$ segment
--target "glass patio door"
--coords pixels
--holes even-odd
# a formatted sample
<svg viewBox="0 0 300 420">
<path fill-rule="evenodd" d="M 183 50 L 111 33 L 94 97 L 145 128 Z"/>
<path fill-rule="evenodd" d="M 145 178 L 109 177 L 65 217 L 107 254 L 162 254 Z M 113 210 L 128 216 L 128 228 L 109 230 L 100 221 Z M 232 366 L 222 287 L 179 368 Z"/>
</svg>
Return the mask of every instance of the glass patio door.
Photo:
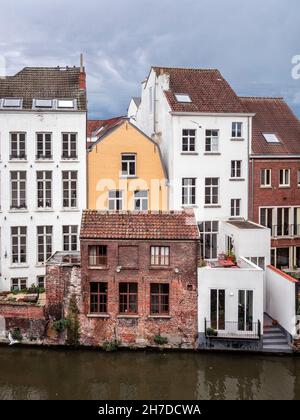
<svg viewBox="0 0 300 420">
<path fill-rule="evenodd" d="M 210 304 L 211 305 L 210 310 L 211 328 L 215 329 L 216 330 L 225 330 L 225 290 L 221 289 L 211 289 Z"/>
<path fill-rule="evenodd" d="M 253 291 L 249 290 L 239 290 L 238 314 L 238 330 L 241 331 L 253 331 Z"/>
</svg>

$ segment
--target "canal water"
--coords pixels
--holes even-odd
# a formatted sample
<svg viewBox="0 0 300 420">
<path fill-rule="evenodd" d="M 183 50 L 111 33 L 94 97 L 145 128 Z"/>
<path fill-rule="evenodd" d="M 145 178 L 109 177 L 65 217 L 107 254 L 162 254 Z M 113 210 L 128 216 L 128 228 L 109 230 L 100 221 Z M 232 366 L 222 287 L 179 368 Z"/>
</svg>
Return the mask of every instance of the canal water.
<svg viewBox="0 0 300 420">
<path fill-rule="evenodd" d="M 48 350 L 14 347 L 0 347 L 0 399 L 90 399 L 95 400 L 118 399 L 126 400 L 131 399 L 247 399 L 300 399 L 300 357 L 275 357 L 250 355 L 198 353 L 179 353 L 123 352 L 109 353 L 77 350 Z"/>
</svg>

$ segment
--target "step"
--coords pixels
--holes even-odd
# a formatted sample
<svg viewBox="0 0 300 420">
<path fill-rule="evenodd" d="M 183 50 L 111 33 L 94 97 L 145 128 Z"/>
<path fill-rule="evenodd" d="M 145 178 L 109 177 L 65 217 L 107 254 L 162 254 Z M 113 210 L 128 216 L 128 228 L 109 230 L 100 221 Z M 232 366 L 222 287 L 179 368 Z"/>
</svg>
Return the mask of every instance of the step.
<svg viewBox="0 0 300 420">
<path fill-rule="evenodd" d="M 286 336 L 284 334 L 276 333 L 277 332 L 273 333 L 265 334 L 263 336 L 264 339 L 268 339 L 279 338 L 286 340 Z"/>
<path fill-rule="evenodd" d="M 275 339 L 273 340 L 263 341 L 263 346 L 268 345 L 286 345 L 288 346 L 287 342 L 285 341 L 287 340 L 281 340 Z"/>
<path fill-rule="evenodd" d="M 288 350 L 292 351 L 291 347 L 287 344 L 281 344 L 277 345 L 273 344 L 264 344 L 263 347 L 264 350 Z"/>
</svg>

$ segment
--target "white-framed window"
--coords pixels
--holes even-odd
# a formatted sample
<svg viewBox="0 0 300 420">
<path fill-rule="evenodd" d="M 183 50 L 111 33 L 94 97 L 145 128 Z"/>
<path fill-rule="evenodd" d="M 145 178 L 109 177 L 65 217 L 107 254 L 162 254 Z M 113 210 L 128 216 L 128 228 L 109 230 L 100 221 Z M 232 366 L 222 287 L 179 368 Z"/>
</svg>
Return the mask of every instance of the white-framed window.
<svg viewBox="0 0 300 420">
<path fill-rule="evenodd" d="M 78 226 L 76 225 L 66 225 L 62 227 L 63 239 L 63 250 L 66 251 L 77 251 L 78 247 Z"/>
<path fill-rule="evenodd" d="M 232 122 L 232 138 L 241 138 L 242 136 L 242 126 L 243 126 L 242 122 Z"/>
<path fill-rule="evenodd" d="M 77 133 L 62 133 L 62 158 L 65 159 L 76 159 L 77 157 Z"/>
<path fill-rule="evenodd" d="M 276 236 L 290 236 L 291 232 L 291 218 L 292 214 L 291 213 L 292 209 L 288 207 L 280 207 L 278 208 L 277 209 L 277 220 L 276 233 L 275 231 Z"/>
<path fill-rule="evenodd" d="M 37 133 L 36 136 L 36 158 L 37 160 L 44 159 L 52 159 L 52 134 L 50 133 Z"/>
<path fill-rule="evenodd" d="M 41 289 L 45 289 L 45 276 L 37 276 L 37 282 L 36 280 L 37 287 L 39 287 Z"/>
<path fill-rule="evenodd" d="M 241 331 L 253 331 L 253 304 L 254 300 L 253 297 L 254 293 L 253 290 L 239 290 L 238 293 L 238 330 Z"/>
<path fill-rule="evenodd" d="M 52 172 L 50 171 L 37 171 L 36 175 L 37 181 L 37 207 L 40 208 L 51 208 L 52 206 Z"/>
<path fill-rule="evenodd" d="M 10 173 L 11 185 L 11 209 L 26 209 L 27 205 L 26 204 L 26 180 L 27 176 L 26 171 L 11 171 Z"/>
<path fill-rule="evenodd" d="M 297 172 L 297 182 L 299 188 L 300 186 L 300 169 L 298 169 Z"/>
<path fill-rule="evenodd" d="M 241 199 L 231 199 L 231 216 L 234 217 L 239 217 L 241 214 Z"/>
<path fill-rule="evenodd" d="M 265 257 L 246 257 L 246 259 L 247 259 L 253 263 L 254 264 L 258 266 L 262 269 L 264 270 L 265 268 Z"/>
<path fill-rule="evenodd" d="M 191 98 L 189 94 L 180 93 L 176 93 L 175 96 L 177 102 L 182 103 L 190 103 L 192 102 Z"/>
<path fill-rule="evenodd" d="M 208 205 L 217 205 L 219 202 L 219 178 L 205 178 L 205 204 Z"/>
<path fill-rule="evenodd" d="M 261 169 L 260 174 L 260 186 L 263 187 L 271 187 L 272 183 L 271 176 L 271 169 Z"/>
<path fill-rule="evenodd" d="M 196 150 L 196 130 L 194 129 L 183 129 L 182 132 L 182 152 L 195 152 Z"/>
<path fill-rule="evenodd" d="M 290 169 L 280 169 L 279 184 L 280 187 L 289 187 L 290 185 Z"/>
<path fill-rule="evenodd" d="M 62 173 L 63 189 L 63 208 L 77 208 L 77 193 L 78 175 L 77 171 L 63 171 Z"/>
<path fill-rule="evenodd" d="M 19 291 L 26 290 L 27 288 L 27 278 L 11 278 L 11 291 Z"/>
<path fill-rule="evenodd" d="M 11 248 L 12 254 L 11 253 L 12 260 L 12 264 L 25 264 L 27 261 L 27 227 L 23 226 L 19 226 L 17 227 L 11 227 L 11 242 L 12 250 Z"/>
<path fill-rule="evenodd" d="M 200 234 L 200 240 L 201 254 L 202 258 L 209 260 L 217 258 L 217 242 L 219 230 L 219 221 L 206 221 L 204 222 L 199 222 L 198 226 Z"/>
<path fill-rule="evenodd" d="M 185 206 L 196 205 L 196 178 L 183 178 L 182 181 L 182 205 Z"/>
<path fill-rule="evenodd" d="M 260 208 L 260 224 L 266 227 L 267 227 L 273 231 L 273 208 Z"/>
<path fill-rule="evenodd" d="M 148 209 L 148 200 L 149 202 L 148 195 L 149 195 L 147 190 L 140 190 L 134 192 L 134 209 L 137 211 L 147 211 Z"/>
<path fill-rule="evenodd" d="M 53 108 L 53 100 L 51 99 L 34 99 L 34 108 L 49 109 Z"/>
<path fill-rule="evenodd" d="M 70 99 L 72 100 L 64 99 L 65 100 L 59 99 L 57 102 L 57 107 L 60 109 L 74 109 L 75 106 L 74 101 L 75 100 Z"/>
<path fill-rule="evenodd" d="M 10 159 L 26 159 L 26 133 L 10 133 Z"/>
<path fill-rule="evenodd" d="M 53 227 L 51 226 L 37 226 L 37 233 L 38 259 L 38 263 L 44 263 L 52 254 L 52 241 Z"/>
<path fill-rule="evenodd" d="M 109 191 L 108 200 L 108 206 L 109 210 L 114 211 L 122 211 L 123 207 L 123 191 L 121 190 L 111 190 Z"/>
<path fill-rule="evenodd" d="M 206 130 L 206 131 L 205 152 L 209 152 L 214 153 L 218 152 L 219 148 L 219 130 Z"/>
<path fill-rule="evenodd" d="M 232 160 L 231 163 L 231 178 L 241 178 L 242 172 L 242 161 L 240 160 Z"/>
<path fill-rule="evenodd" d="M 151 265 L 156 266 L 169 266 L 170 262 L 170 248 L 167 246 L 151 246 Z"/>
<path fill-rule="evenodd" d="M 136 154 L 122 154 L 121 157 L 121 175 L 130 177 L 131 176 L 136 176 Z"/>
<path fill-rule="evenodd" d="M 3 108 L 21 108 L 22 106 L 22 99 L 20 98 L 5 98 L 3 101 Z"/>
<path fill-rule="evenodd" d="M 280 143 L 280 141 L 278 137 L 275 133 L 263 133 L 262 132 L 263 136 L 267 142 L 268 143 Z"/>
</svg>

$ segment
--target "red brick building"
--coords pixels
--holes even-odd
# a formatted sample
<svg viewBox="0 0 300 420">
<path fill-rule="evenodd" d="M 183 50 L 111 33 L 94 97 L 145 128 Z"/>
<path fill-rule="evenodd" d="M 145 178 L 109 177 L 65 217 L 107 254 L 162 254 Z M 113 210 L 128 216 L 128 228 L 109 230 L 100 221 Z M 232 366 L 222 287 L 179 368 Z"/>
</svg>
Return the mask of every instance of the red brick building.
<svg viewBox="0 0 300 420">
<path fill-rule="evenodd" d="M 250 112 L 254 113 L 252 142 L 250 158 L 249 213 L 249 218 L 254 221 L 270 228 L 272 232 L 271 257 L 271 263 L 279 268 L 287 268 L 292 269 L 300 266 L 300 123 L 282 98 L 242 98 L 244 104 Z"/>
</svg>

